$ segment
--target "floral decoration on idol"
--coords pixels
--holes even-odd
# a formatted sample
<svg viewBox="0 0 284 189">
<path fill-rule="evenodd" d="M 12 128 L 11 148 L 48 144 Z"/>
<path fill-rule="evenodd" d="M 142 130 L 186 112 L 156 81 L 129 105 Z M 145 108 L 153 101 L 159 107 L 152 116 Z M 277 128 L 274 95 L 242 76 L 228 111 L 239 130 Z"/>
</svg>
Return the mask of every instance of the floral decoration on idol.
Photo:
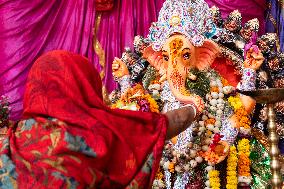
<svg viewBox="0 0 284 189">
<path fill-rule="evenodd" d="M 253 19 L 242 25 L 240 12 L 236 10 L 229 14 L 227 18 L 223 20 L 219 9 L 215 7 L 210 8 L 203 0 L 166 0 L 159 14 L 158 21 L 152 24 L 147 39 L 137 35 L 134 41 L 134 52 L 127 48 L 121 59 L 115 58 L 112 66 L 114 79 L 119 83 L 119 88 L 111 94 L 111 98 L 113 103 L 112 107 L 137 111 L 165 112 L 185 106 L 191 106 L 195 108 L 197 113 L 196 120 L 191 126 L 182 133 L 170 140 L 166 141 L 158 172 L 153 183 L 153 188 L 176 188 L 180 189 L 187 188 L 220 188 L 225 185 L 227 189 L 245 188 L 253 186 L 254 175 L 250 167 L 251 163 L 249 150 L 252 137 L 252 121 L 251 117 L 255 104 L 248 97 L 238 94 L 236 89 L 241 90 L 253 90 L 259 87 L 257 81 L 268 82 L 271 73 L 265 73 L 262 62 L 272 70 L 278 71 L 283 64 L 282 54 L 278 53 L 271 53 L 275 41 L 271 33 L 257 38 L 259 24 L 257 19 Z M 230 78 L 226 78 L 210 67 L 217 58 L 226 58 L 224 65 L 233 66 L 235 70 L 230 74 L 241 78 L 237 86 L 230 82 Z M 275 85 L 282 85 L 282 80 L 275 74 Z M 282 112 L 281 103 L 277 108 Z"/>
</svg>

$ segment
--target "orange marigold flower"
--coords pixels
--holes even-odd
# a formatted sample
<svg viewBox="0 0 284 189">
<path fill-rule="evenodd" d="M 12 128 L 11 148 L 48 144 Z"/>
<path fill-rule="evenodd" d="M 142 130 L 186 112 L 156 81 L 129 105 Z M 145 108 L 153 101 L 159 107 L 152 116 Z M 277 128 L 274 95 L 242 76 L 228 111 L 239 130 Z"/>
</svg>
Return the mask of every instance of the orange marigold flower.
<svg viewBox="0 0 284 189">
<path fill-rule="evenodd" d="M 171 162 L 169 165 L 169 170 L 172 174 L 175 170 L 175 166 L 174 163 Z"/>
<path fill-rule="evenodd" d="M 212 92 L 219 92 L 219 88 L 217 87 L 211 87 L 210 90 Z"/>
<path fill-rule="evenodd" d="M 228 81 L 226 79 L 222 78 L 221 77 L 221 81 L 223 85 L 223 86 L 227 86 L 230 85 Z"/>
<path fill-rule="evenodd" d="M 206 126 L 210 124 L 214 125 L 216 121 L 214 118 L 209 118 L 211 119 L 208 119 L 204 122 Z"/>
</svg>

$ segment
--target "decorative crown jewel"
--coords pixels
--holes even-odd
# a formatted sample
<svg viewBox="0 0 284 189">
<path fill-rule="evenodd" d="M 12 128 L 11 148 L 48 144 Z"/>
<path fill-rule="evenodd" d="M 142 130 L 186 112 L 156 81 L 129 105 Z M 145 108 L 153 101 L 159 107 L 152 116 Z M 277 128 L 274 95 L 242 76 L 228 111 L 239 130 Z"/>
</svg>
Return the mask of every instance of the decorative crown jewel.
<svg viewBox="0 0 284 189">
<path fill-rule="evenodd" d="M 256 18 L 249 20 L 246 24 L 245 22 L 244 28 L 248 28 L 256 32 L 258 32 L 259 28 L 259 22 L 257 18 Z"/>
<path fill-rule="evenodd" d="M 150 29 L 148 37 L 152 44 L 153 49 L 157 51 L 160 50 L 166 39 L 170 37 L 173 33 L 180 33 L 188 37 L 191 41 L 194 46 L 200 46 L 203 44 L 205 37 L 209 38 L 216 33 L 216 27 L 212 20 L 210 11 L 208 5 L 202 0 L 166 0 L 164 3 L 162 8 L 159 13 L 159 17 L 157 22 L 153 23 Z"/>
<path fill-rule="evenodd" d="M 239 22 L 241 22 L 242 18 L 241 13 L 237 10 L 235 10 L 229 14 L 228 19 L 229 20 L 235 20 Z"/>
<path fill-rule="evenodd" d="M 215 6 L 212 6 L 210 9 L 213 16 L 220 16 L 221 14 L 219 8 Z"/>
<path fill-rule="evenodd" d="M 267 45 L 271 46 L 275 45 L 277 36 L 276 33 L 266 33 L 266 34 L 261 36 L 260 39 L 261 40 L 265 41 L 267 44 Z"/>
</svg>

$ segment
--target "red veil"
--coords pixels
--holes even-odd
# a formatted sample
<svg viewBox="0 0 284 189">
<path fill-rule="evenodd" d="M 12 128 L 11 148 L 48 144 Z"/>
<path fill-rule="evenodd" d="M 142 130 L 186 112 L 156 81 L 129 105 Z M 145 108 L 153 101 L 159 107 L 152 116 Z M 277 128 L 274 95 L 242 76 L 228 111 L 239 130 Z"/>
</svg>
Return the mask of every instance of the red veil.
<svg viewBox="0 0 284 189">
<path fill-rule="evenodd" d="M 146 188 L 150 186 L 159 163 L 165 138 L 167 122 L 165 116 L 160 114 L 118 110 L 112 110 L 105 106 L 102 100 L 102 84 L 98 73 L 85 57 L 64 51 L 52 51 L 39 58 L 32 67 L 28 78 L 24 100 L 24 120 L 19 123 L 15 130 L 10 132 L 10 157 L 15 167 L 15 171 L 17 175 L 16 182 L 20 188 L 55 188 L 63 186 L 63 188 L 70 186 L 77 188 L 124 188 L 132 186 L 139 188 Z M 0 153 L 4 154 L 5 150 Z"/>
</svg>

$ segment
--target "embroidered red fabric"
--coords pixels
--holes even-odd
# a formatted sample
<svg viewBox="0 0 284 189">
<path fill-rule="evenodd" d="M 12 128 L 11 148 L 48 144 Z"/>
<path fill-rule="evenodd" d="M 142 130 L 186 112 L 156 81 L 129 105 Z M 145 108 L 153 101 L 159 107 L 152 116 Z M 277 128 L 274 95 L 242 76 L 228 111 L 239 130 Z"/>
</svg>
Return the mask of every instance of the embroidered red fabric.
<svg viewBox="0 0 284 189">
<path fill-rule="evenodd" d="M 66 51 L 52 51 L 39 58 L 34 64 L 29 74 L 24 99 L 24 120 L 20 121 L 16 127 L 10 130 L 9 137 L 9 146 L 0 141 L 0 157 L 4 155 L 9 157 L 15 169 L 16 176 L 15 181 L 19 188 L 71 188 L 115 188 L 130 188 L 134 186 L 141 188 L 146 188 L 150 187 L 159 164 L 165 139 L 167 123 L 166 117 L 160 114 L 118 110 L 112 110 L 103 104 L 101 91 L 102 87 L 99 75 L 86 58 Z"/>
<path fill-rule="evenodd" d="M 96 11 L 107 11 L 112 9 L 114 5 L 114 0 L 97 0 L 95 1 Z"/>
</svg>

